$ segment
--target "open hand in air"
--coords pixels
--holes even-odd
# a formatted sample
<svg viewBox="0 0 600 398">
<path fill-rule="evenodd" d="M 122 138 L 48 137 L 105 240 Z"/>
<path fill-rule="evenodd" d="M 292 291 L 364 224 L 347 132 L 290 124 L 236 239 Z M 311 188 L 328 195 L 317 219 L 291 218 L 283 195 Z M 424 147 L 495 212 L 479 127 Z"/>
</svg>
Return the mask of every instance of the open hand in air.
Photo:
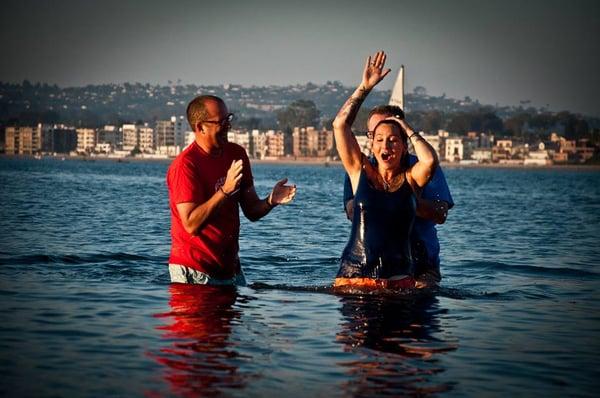
<svg viewBox="0 0 600 398">
<path fill-rule="evenodd" d="M 387 57 L 384 51 L 379 51 L 372 56 L 368 56 L 363 73 L 362 82 L 361 84 L 365 89 L 370 90 L 380 82 L 392 69 L 384 69 L 385 63 Z"/>
<path fill-rule="evenodd" d="M 285 178 L 276 183 L 269 197 L 269 203 L 273 206 L 281 204 L 285 204 L 292 201 L 296 193 L 296 185 L 285 185 L 289 179 Z"/>
</svg>

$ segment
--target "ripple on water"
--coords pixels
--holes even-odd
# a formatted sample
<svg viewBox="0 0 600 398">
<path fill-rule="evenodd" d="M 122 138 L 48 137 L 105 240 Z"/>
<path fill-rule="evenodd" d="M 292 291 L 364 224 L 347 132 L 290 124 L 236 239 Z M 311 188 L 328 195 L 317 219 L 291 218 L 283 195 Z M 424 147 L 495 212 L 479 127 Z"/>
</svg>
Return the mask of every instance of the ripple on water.
<svg viewBox="0 0 600 398">
<path fill-rule="evenodd" d="M 253 167 L 256 189 L 263 198 L 277 179 L 287 175 L 300 188 L 293 205 L 279 207 L 258 223 L 242 222 L 240 255 L 250 286 L 234 291 L 176 287 L 168 283 L 169 217 L 164 179 L 167 164 L 0 160 L 0 326 L 2 396 L 170 396 L 193 395 L 258 396 L 282 395 L 353 396 L 426 396 L 535 395 L 544 390 L 568 396 L 592 396 L 597 388 L 596 364 L 600 349 L 596 340 L 600 332 L 598 260 L 600 249 L 596 242 L 600 223 L 600 176 L 596 173 L 532 170 L 446 169 L 446 175 L 456 203 L 446 223 L 438 228 L 442 249 L 443 287 L 430 295 L 333 295 L 330 288 L 350 227 L 342 211 L 342 168 L 264 166 Z"/>
</svg>

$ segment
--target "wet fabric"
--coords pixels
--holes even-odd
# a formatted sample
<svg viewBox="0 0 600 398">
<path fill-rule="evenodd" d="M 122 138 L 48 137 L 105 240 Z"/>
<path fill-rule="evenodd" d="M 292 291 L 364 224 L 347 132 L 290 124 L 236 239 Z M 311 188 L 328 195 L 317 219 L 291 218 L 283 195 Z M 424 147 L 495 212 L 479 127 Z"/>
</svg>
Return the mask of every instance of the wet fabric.
<svg viewBox="0 0 600 398">
<path fill-rule="evenodd" d="M 242 270 L 232 278 L 226 279 L 219 279 L 210 277 L 208 274 L 179 264 L 169 264 L 169 271 L 171 282 L 174 283 L 200 284 L 205 285 L 225 285 L 246 286 L 246 281 Z"/>
<path fill-rule="evenodd" d="M 410 235 L 416 213 L 416 204 L 414 195 L 410 184 L 405 180 L 398 190 L 391 192 L 380 191 L 372 187 L 364 171 L 361 171 L 355 197 L 353 220 L 350 238 L 343 252 L 337 278 L 390 278 L 403 275 L 413 276 L 414 270 L 411 256 Z"/>
<path fill-rule="evenodd" d="M 214 278 L 223 279 L 232 278 L 240 269 L 238 253 L 239 249 L 239 231 L 240 227 L 239 210 L 240 192 L 236 193 L 223 203 L 215 216 L 209 218 L 202 227 L 192 235 L 185 230 L 176 205 L 187 202 L 202 204 L 209 200 L 224 183 L 229 169 L 233 161 L 242 159 L 243 163 L 243 176 L 239 189 L 244 190 L 254 185 L 250 164 L 245 150 L 237 144 L 227 142 L 220 157 L 209 156 L 195 141 L 185 149 L 172 163 L 168 170 L 167 177 L 171 215 L 171 236 L 172 242 L 169 263 L 178 264 L 200 271 Z"/>
<path fill-rule="evenodd" d="M 394 290 L 403 289 L 410 289 L 416 287 L 416 280 L 409 276 L 405 276 L 397 279 L 393 278 L 389 279 L 359 278 L 336 278 L 334 284 L 334 288 L 354 288 L 354 287 L 362 289 L 390 289 Z"/>
<path fill-rule="evenodd" d="M 436 222 L 418 217 L 416 217 L 411 236 L 413 255 L 413 260 L 415 264 L 415 275 L 419 277 L 431 277 L 438 281 L 441 280 L 440 267 L 440 260 L 439 256 L 440 250 L 439 240 L 437 235 Z M 454 203 L 442 169 L 438 166 L 435 170 L 430 181 L 426 184 L 421 193 L 421 198 L 429 200 L 440 200 L 448 203 L 448 210 L 453 207 Z M 411 165 L 417 162 L 417 157 L 410 156 L 409 161 Z"/>
<path fill-rule="evenodd" d="M 416 216 L 411 235 L 413 260 L 415 269 L 415 276 L 421 278 L 426 277 L 438 281 L 441 279 L 440 270 L 440 261 L 439 254 L 440 250 L 439 241 L 437 236 L 436 223 Z M 441 200 L 447 203 L 450 210 L 454 205 L 453 199 L 451 194 L 442 169 L 438 166 L 435 170 L 430 181 L 426 184 L 421 193 L 422 198 L 430 200 Z M 344 205 L 353 198 L 352 188 L 347 174 L 346 173 L 344 185 L 344 194 L 343 201 Z M 418 161 L 417 157 L 413 155 L 409 155 L 409 163 L 411 166 Z M 374 162 L 372 158 L 369 161 Z"/>
</svg>

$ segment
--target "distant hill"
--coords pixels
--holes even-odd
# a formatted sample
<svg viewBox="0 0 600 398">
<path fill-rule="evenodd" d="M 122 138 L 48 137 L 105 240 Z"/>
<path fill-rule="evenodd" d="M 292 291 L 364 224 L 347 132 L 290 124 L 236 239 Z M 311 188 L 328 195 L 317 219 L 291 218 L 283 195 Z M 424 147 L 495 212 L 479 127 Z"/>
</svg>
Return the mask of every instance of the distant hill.
<svg viewBox="0 0 600 398">
<path fill-rule="evenodd" d="M 55 85 L 32 83 L 26 80 L 20 84 L 0 83 L 0 124 L 64 123 L 76 126 L 97 127 L 107 124 L 120 124 L 128 122 L 152 122 L 183 114 L 190 99 L 200 94 L 212 94 L 223 98 L 232 112 L 236 113 L 238 121 L 253 120 L 255 126 L 263 128 L 277 128 L 276 112 L 299 99 L 314 101 L 324 124 L 331 120 L 354 88 L 346 87 L 336 81 L 320 85 L 309 83 L 303 85 L 251 87 L 229 84 L 216 86 L 174 85 L 165 86 L 136 83 L 93 85 L 61 88 Z M 563 127 L 576 120 L 585 122 L 586 126 L 572 127 L 580 133 L 600 128 L 600 121 L 596 118 L 590 118 L 563 112 L 562 116 L 531 107 L 516 106 L 502 107 L 480 104 L 478 100 L 467 97 L 461 100 L 440 96 L 428 96 L 424 87 L 418 87 L 413 93 L 405 94 L 406 112 L 420 128 L 432 129 L 452 127 L 456 130 L 474 128 L 487 129 L 493 132 L 508 131 L 514 133 L 534 128 L 539 115 L 547 115 L 536 123 L 546 129 L 557 123 L 562 123 Z M 373 91 L 365 103 L 365 108 L 388 102 L 390 91 Z M 507 127 L 505 122 L 513 120 Z"/>
</svg>

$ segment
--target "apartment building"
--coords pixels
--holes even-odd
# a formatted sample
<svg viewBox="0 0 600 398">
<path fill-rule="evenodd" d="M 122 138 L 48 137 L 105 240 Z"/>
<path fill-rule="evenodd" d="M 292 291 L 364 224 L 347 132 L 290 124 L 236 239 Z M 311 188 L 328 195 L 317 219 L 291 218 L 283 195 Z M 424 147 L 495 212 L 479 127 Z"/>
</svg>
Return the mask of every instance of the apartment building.
<svg viewBox="0 0 600 398">
<path fill-rule="evenodd" d="M 307 157 L 324 157 L 330 154 L 334 145 L 333 132 L 325 130 L 316 130 L 314 127 L 310 126 L 305 128 L 295 127 L 292 134 L 293 146 L 292 153 L 294 156 Z"/>
<path fill-rule="evenodd" d="M 189 144 L 189 135 L 190 129 L 184 116 L 173 116 L 168 120 L 163 120 L 157 121 L 154 130 L 154 143 L 157 153 L 173 156 L 179 153 L 183 148 Z"/>
<path fill-rule="evenodd" d="M 274 130 L 270 130 L 265 133 L 266 155 L 264 156 L 271 157 L 282 157 L 285 155 L 284 150 L 284 135 L 282 131 L 275 132 Z"/>
<path fill-rule="evenodd" d="M 137 126 L 139 147 L 140 151 L 146 153 L 154 153 L 154 130 L 146 124 L 142 126 Z"/>
<path fill-rule="evenodd" d="M 40 152 L 42 149 L 42 125 L 38 124 L 37 126 L 29 127 L 11 126 L 5 128 L 5 154 L 34 154 Z"/>
<path fill-rule="evenodd" d="M 135 124 L 123 124 L 121 128 L 122 132 L 123 142 L 122 146 L 122 150 L 130 152 L 138 145 L 138 132 Z"/>
<path fill-rule="evenodd" d="M 85 128 L 76 129 L 77 135 L 77 153 L 89 153 L 93 152 L 95 147 L 97 143 L 97 133 L 95 129 Z"/>
<path fill-rule="evenodd" d="M 123 144 L 122 131 L 117 126 L 111 125 L 105 125 L 104 127 L 98 130 L 98 136 L 97 142 L 100 144 L 109 144 L 114 149 L 121 149 Z"/>
<path fill-rule="evenodd" d="M 61 124 L 57 125 L 42 126 L 42 151 L 48 153 L 56 153 L 67 154 L 77 150 L 78 140 L 78 135 L 77 130 L 73 127 Z"/>
</svg>

